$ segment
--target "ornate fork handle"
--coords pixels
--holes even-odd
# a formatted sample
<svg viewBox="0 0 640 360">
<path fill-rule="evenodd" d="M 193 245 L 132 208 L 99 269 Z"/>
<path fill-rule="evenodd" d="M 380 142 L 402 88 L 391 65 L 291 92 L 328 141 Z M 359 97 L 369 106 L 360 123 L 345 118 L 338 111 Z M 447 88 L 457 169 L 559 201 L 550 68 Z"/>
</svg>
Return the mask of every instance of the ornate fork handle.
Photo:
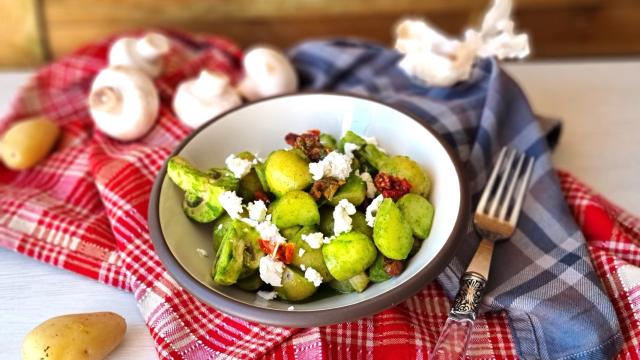
<svg viewBox="0 0 640 360">
<path fill-rule="evenodd" d="M 435 347 L 430 359 L 435 360 L 454 360 L 463 359 L 466 353 L 474 322 L 476 318 L 483 290 L 486 284 L 486 279 L 479 274 L 472 272 L 466 272 L 462 277 L 460 283 L 460 288 L 457 294 L 441 334 Z"/>
</svg>

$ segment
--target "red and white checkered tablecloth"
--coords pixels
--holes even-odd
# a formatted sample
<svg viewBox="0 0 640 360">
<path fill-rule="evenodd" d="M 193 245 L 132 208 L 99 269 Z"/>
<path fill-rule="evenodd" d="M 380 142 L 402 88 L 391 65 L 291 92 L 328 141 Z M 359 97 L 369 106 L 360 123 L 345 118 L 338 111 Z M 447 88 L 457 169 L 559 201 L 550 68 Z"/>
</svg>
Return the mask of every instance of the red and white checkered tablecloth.
<svg viewBox="0 0 640 360">
<path fill-rule="evenodd" d="M 427 285 L 419 294 L 394 308 L 360 320 L 319 328 L 293 329 L 264 326 L 227 316 L 202 303 L 183 290 L 166 272 L 153 250 L 146 223 L 148 198 L 155 175 L 170 152 L 190 131 L 175 118 L 170 106 L 175 87 L 183 79 L 194 76 L 204 67 L 226 72 L 234 79 L 239 75 L 241 52 L 234 44 L 216 37 L 170 33 L 173 45 L 165 73 L 156 80 L 162 104 L 158 123 L 150 133 L 136 142 L 124 143 L 113 140 L 95 131 L 85 103 L 94 74 L 106 65 L 106 53 L 111 39 L 84 47 L 72 55 L 39 70 L 17 97 L 9 114 L 0 120 L 0 133 L 14 120 L 42 114 L 60 123 L 63 128 L 63 137 L 54 153 L 44 162 L 25 172 L 12 172 L 0 165 L 0 245 L 56 266 L 70 270 L 133 293 L 153 337 L 160 357 L 164 359 L 209 359 L 225 355 L 238 358 L 299 358 L 303 359 L 428 358 L 451 304 L 438 284 Z M 587 238 L 593 261 L 617 312 L 626 343 L 619 359 L 640 359 L 640 221 L 593 193 L 567 173 L 560 172 L 564 194 Z M 471 359 L 508 359 L 517 358 L 506 315 L 495 313 L 481 316 L 473 333 L 469 353 Z"/>
</svg>

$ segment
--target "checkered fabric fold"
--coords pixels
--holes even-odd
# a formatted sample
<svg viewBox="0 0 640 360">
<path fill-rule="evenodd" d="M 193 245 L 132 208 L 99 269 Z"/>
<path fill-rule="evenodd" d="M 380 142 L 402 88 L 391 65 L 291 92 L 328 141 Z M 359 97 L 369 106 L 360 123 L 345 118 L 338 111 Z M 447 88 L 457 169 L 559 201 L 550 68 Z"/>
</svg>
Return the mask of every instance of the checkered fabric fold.
<svg viewBox="0 0 640 360">
<path fill-rule="evenodd" d="M 457 288 L 457 277 L 468 254 L 461 253 L 438 283 L 428 284 L 418 295 L 395 307 L 362 320 L 318 328 L 293 329 L 264 326 L 227 316 L 202 303 L 183 290 L 168 274 L 153 251 L 146 223 L 148 197 L 155 175 L 170 152 L 190 131 L 175 118 L 170 106 L 176 85 L 204 67 L 224 71 L 236 80 L 240 72 L 241 51 L 233 44 L 220 38 L 173 33 L 168 33 L 173 44 L 165 73 L 156 80 L 162 105 L 157 126 L 141 140 L 125 143 L 115 141 L 94 130 L 85 100 L 94 75 L 106 65 L 106 53 L 113 38 L 91 45 L 38 71 L 16 99 L 9 114 L 0 120 L 0 132 L 20 118 L 42 114 L 62 124 L 64 135 L 53 155 L 31 170 L 16 173 L 0 166 L 0 245 L 133 293 L 162 359 L 259 358 L 426 358 L 434 345 L 449 308 L 449 297 Z M 629 285 L 639 261 L 637 222 L 576 184 L 566 173 L 561 175 L 568 201 L 590 240 L 588 248 L 563 199 L 555 173 L 551 170 L 545 142 L 517 86 L 491 62 L 482 63 L 475 71 L 473 81 L 448 89 L 427 89 L 412 82 L 395 67 L 399 55 L 380 47 L 351 41 L 305 43 L 290 52 L 306 87 L 365 93 L 414 112 L 438 130 L 460 152 L 475 191 L 480 189 L 497 147 L 509 143 L 540 157 L 522 226 L 514 241 L 498 248 L 486 304 L 492 311 L 481 315 L 471 338 L 470 359 L 555 358 L 602 358 L 615 353 L 620 344 L 616 313 L 624 331 L 625 346 L 620 358 L 638 357 L 638 285 Z M 597 230 L 588 209 L 597 209 L 613 235 Z M 562 337 L 550 330 L 560 320 L 565 322 Z M 601 287 L 597 276 L 604 282 L 607 295 L 614 300 L 613 308 Z M 509 256 L 528 266 L 508 264 Z M 592 268 L 587 251 L 592 253 L 597 271 Z M 512 309 L 525 309 L 525 315 L 513 314 Z M 468 252 L 476 240 L 470 234 Z M 558 319 L 544 318 L 544 311 Z"/>
</svg>

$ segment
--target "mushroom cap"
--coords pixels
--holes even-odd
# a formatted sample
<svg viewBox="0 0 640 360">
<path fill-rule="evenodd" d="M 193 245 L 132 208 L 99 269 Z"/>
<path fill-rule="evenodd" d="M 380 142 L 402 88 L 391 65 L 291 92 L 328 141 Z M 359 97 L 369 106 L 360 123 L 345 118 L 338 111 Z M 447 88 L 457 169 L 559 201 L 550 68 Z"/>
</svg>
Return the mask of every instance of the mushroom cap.
<svg viewBox="0 0 640 360">
<path fill-rule="evenodd" d="M 174 111 L 178 117 L 183 123 L 191 128 L 197 128 L 205 122 L 226 111 L 241 104 L 242 100 L 237 92 L 229 84 L 229 79 L 225 74 L 208 70 L 202 70 L 199 76 L 182 82 L 178 87 L 173 102 L 173 107 Z"/>
<path fill-rule="evenodd" d="M 114 42 L 110 48 L 108 58 L 110 67 L 120 65 L 136 68 L 144 72 L 151 77 L 158 76 L 162 70 L 162 65 L 161 56 L 167 53 L 170 47 L 169 39 L 163 35 L 158 33 L 148 33 L 141 38 L 125 37 L 121 38 Z"/>
<path fill-rule="evenodd" d="M 126 141 L 136 139 L 147 133 L 155 123 L 159 109 L 159 98 L 157 90 L 148 76 L 140 70 L 124 66 L 115 66 L 106 68 L 99 72 L 93 82 L 89 98 L 89 107 L 90 113 L 97 127 L 104 133 L 113 138 Z"/>
<path fill-rule="evenodd" d="M 243 64 L 245 75 L 239 86 L 239 90 L 245 98 L 252 100 L 295 91 L 298 87 L 298 80 L 296 72 L 293 66 L 286 56 L 281 52 L 272 48 L 262 46 L 253 48 L 246 53 L 243 60 Z"/>
</svg>

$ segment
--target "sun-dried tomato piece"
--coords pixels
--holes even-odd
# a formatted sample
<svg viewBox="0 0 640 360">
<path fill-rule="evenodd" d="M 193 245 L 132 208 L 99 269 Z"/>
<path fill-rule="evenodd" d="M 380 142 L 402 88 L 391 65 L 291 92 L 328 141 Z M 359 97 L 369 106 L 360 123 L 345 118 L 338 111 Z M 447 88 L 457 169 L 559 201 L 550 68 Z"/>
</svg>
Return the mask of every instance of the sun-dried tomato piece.
<svg viewBox="0 0 640 360">
<path fill-rule="evenodd" d="M 320 141 L 319 134 L 320 136 L 320 130 L 310 130 L 300 135 L 294 133 L 290 133 L 285 136 L 286 143 L 295 148 L 302 150 L 305 155 L 312 161 L 318 161 L 325 157 L 331 150 L 323 145 Z"/>
<path fill-rule="evenodd" d="M 265 192 L 261 190 L 256 190 L 254 194 L 254 198 L 257 200 L 261 200 L 262 201 L 267 205 L 269 204 L 271 200 Z"/>
<path fill-rule="evenodd" d="M 295 249 L 295 245 L 291 243 L 285 243 L 279 245 L 275 256 L 276 260 L 278 260 L 286 264 L 290 264 L 293 260 Z M 261 249 L 265 254 L 270 255 L 273 253 L 276 243 L 272 241 L 263 239 L 259 239 L 259 244 Z"/>
<path fill-rule="evenodd" d="M 378 173 L 374 179 L 374 183 L 378 191 L 386 198 L 391 198 L 395 200 L 410 192 L 411 188 L 411 184 L 406 179 L 394 176 L 387 173 Z"/>
<path fill-rule="evenodd" d="M 384 257 L 383 262 L 384 262 L 383 267 L 384 271 L 390 276 L 398 276 L 403 270 L 404 266 L 404 262 L 400 260 L 389 259 L 389 258 Z"/>
<path fill-rule="evenodd" d="M 326 200 L 331 200 L 341 185 L 342 186 L 345 182 L 345 180 L 341 180 L 333 177 L 328 177 L 315 181 L 310 190 L 310 195 L 317 201 L 324 197 Z"/>
</svg>

